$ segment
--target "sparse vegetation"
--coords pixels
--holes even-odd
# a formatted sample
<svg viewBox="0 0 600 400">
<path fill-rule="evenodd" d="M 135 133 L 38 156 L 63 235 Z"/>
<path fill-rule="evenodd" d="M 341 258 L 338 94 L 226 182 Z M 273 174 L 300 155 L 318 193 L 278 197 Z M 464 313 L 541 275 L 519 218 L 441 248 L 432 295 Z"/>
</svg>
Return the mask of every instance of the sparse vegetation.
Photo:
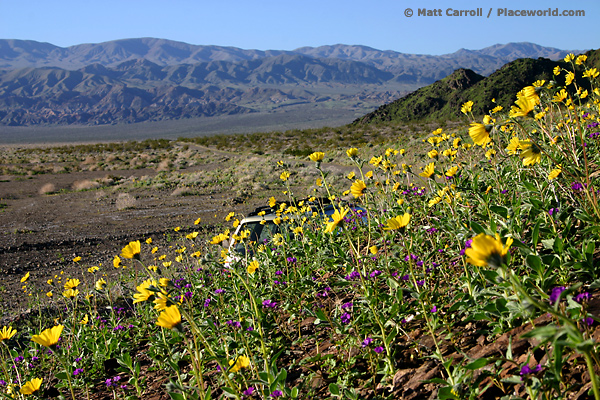
<svg viewBox="0 0 600 400">
<path fill-rule="evenodd" d="M 489 111 L 482 122 L 469 101 L 461 105 L 465 120 L 442 129 L 414 125 L 413 138 L 394 126 L 364 127 L 365 145 L 359 148 L 347 144 L 354 127 L 263 135 L 264 155 L 251 154 L 248 136 L 228 141 L 188 142 L 184 162 L 177 155 L 182 143 L 176 142 L 157 158 L 173 162 L 159 174 L 119 180 L 117 200 L 144 186 L 168 191 L 222 188 L 232 191 L 259 184 L 277 188 L 277 199 L 264 198 L 280 213 L 282 233 L 261 244 L 242 236 L 236 238 L 247 246 L 246 258 L 230 265 L 222 245 L 240 215 L 227 209 L 218 212 L 227 225 L 207 229 L 199 219 L 172 230 L 163 244 L 148 236 L 115 245 L 113 265 L 88 265 L 77 255 L 71 259 L 78 276 L 45 276 L 43 269 L 13 276 L 35 312 L 0 331 L 0 362 L 4 393 L 34 393 L 76 398 L 146 398 L 152 395 L 162 399 L 257 398 L 342 398 L 351 399 L 600 398 L 598 324 L 600 319 L 599 200 L 600 127 L 598 73 L 584 58 L 567 57 L 565 66 L 552 73 L 565 77 L 565 85 L 537 81 L 526 87 L 502 110 Z M 306 196 L 329 197 L 337 208 L 331 219 L 319 220 L 296 200 Z M 209 155 L 195 151 L 196 144 L 223 149 L 244 149 L 240 158 L 215 150 Z M 209 160 L 220 168 L 199 173 L 182 168 Z M 35 152 L 11 154 L 25 172 L 29 157 L 40 156 Z M 73 153 L 55 162 L 80 163 L 90 155 Z M 283 157 L 286 149 L 309 149 L 311 156 Z M 348 201 L 365 209 L 364 215 L 349 214 Z M 137 165 L 120 153 L 110 163 Z M 580 64 L 585 72 L 569 75 Z M 586 93 L 582 82 L 594 84 Z"/>
</svg>

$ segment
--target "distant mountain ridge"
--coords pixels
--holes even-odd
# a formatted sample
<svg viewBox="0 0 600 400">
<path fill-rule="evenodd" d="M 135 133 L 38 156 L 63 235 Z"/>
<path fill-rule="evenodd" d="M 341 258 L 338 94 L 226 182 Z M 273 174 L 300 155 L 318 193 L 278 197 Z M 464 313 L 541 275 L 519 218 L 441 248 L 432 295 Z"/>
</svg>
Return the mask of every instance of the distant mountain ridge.
<svg viewBox="0 0 600 400">
<path fill-rule="evenodd" d="M 484 77 L 516 58 L 562 58 L 571 51 L 545 47 L 530 43 L 499 44 L 479 50 L 461 49 L 454 53 L 439 56 L 410 54 L 355 45 L 337 45 L 299 48 L 294 50 L 248 50 L 232 47 L 195 45 L 163 39 L 140 38 L 119 40 L 94 44 L 82 44 L 63 48 L 47 43 L 23 40 L 0 40 L 0 125 L 77 124 L 102 124 L 202 117 L 255 112 L 282 112 L 291 105 L 339 106 L 360 112 L 389 102 L 419 88 L 440 80 L 460 68 L 469 69 Z"/>
</svg>

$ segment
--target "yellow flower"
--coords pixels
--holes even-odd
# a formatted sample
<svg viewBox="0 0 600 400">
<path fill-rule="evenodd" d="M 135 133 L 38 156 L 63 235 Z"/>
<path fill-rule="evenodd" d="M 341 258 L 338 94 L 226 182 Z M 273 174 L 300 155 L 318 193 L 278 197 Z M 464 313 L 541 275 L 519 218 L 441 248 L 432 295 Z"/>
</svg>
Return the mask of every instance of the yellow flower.
<svg viewBox="0 0 600 400">
<path fill-rule="evenodd" d="M 352 171 L 346 176 L 347 178 L 347 179 L 351 180 L 355 178 L 356 175 L 354 171 Z"/>
<path fill-rule="evenodd" d="M 84 318 L 80 321 L 80 324 L 84 325 L 88 324 L 89 320 L 89 318 L 88 314 L 85 314 Z"/>
<path fill-rule="evenodd" d="M 535 164 L 540 162 L 541 158 L 541 151 L 540 147 L 536 144 L 527 140 L 520 142 L 520 147 L 522 150 L 520 157 L 523 158 L 523 165 L 527 166 Z"/>
<path fill-rule="evenodd" d="M 336 209 L 333 215 L 331 216 L 332 222 L 327 222 L 326 224 L 325 233 L 329 233 L 333 232 L 340 222 L 342 222 L 344 218 L 349 211 L 349 209 L 347 208 L 341 208 L 340 210 Z"/>
<path fill-rule="evenodd" d="M 78 279 L 69 279 L 64 285 L 64 289 L 68 290 L 69 289 L 73 289 L 77 287 L 80 283 L 80 280 Z"/>
<path fill-rule="evenodd" d="M 95 285 L 95 289 L 98 291 L 102 291 L 107 283 L 103 278 L 102 278 L 97 281 L 96 281 Z"/>
<path fill-rule="evenodd" d="M 7 340 L 13 337 L 17 332 L 16 330 L 9 326 L 9 327 L 4 326 L 0 331 L 0 342 L 4 340 Z"/>
<path fill-rule="evenodd" d="M 168 296 L 164 293 L 163 292 L 159 292 L 153 302 L 155 304 L 154 309 L 158 311 L 162 311 L 166 309 L 168 305 L 169 300 Z"/>
<path fill-rule="evenodd" d="M 284 244 L 284 238 L 282 234 L 278 233 L 273 236 L 272 241 L 276 246 L 280 246 Z"/>
<path fill-rule="evenodd" d="M 164 328 L 168 329 L 172 329 L 177 327 L 182 323 L 181 315 L 176 305 L 171 306 L 167 307 L 163 310 L 159 316 L 156 324 Z"/>
<path fill-rule="evenodd" d="M 573 53 L 569 53 L 568 55 L 564 57 L 564 61 L 567 62 L 568 62 L 572 61 L 575 57 Z"/>
<path fill-rule="evenodd" d="M 248 264 L 247 268 L 247 272 L 250 274 L 254 274 L 256 270 L 259 266 L 259 264 L 257 260 L 254 260 Z"/>
<path fill-rule="evenodd" d="M 229 363 L 230 367 L 230 371 L 234 373 L 238 372 L 240 369 L 244 368 L 248 368 L 250 365 L 250 359 L 246 356 L 241 355 L 243 356 L 239 356 L 235 359 L 230 360 Z"/>
<path fill-rule="evenodd" d="M 303 235 L 304 231 L 303 233 L 303 228 L 300 226 L 293 228 L 293 233 L 296 235 Z"/>
<path fill-rule="evenodd" d="M 496 150 L 494 149 L 490 149 L 485 153 L 485 157 L 489 160 L 491 160 L 492 157 L 496 155 Z"/>
<path fill-rule="evenodd" d="M 139 239 L 138 241 L 133 241 L 123 248 L 121 252 L 121 257 L 128 259 L 132 259 L 134 258 L 139 260 L 140 258 L 141 246 Z"/>
<path fill-rule="evenodd" d="M 285 171 L 281 173 L 280 178 L 283 182 L 287 181 L 290 176 L 290 173 L 287 171 Z"/>
<path fill-rule="evenodd" d="M 38 335 L 33 335 L 31 339 L 34 342 L 46 347 L 50 347 L 55 346 L 58 342 L 61 334 L 64 328 L 64 325 L 58 325 L 47 329 Z"/>
<path fill-rule="evenodd" d="M 528 115 L 535 107 L 539 102 L 539 98 L 527 96 L 522 96 L 515 101 L 516 106 L 512 106 L 508 116 L 512 118 L 521 117 L 527 117 Z"/>
<path fill-rule="evenodd" d="M 196 225 L 200 224 L 201 220 L 200 216 L 199 218 L 198 218 L 194 221 L 194 225 Z"/>
<path fill-rule="evenodd" d="M 557 178 L 562 171 L 562 169 L 560 165 L 559 166 L 551 171 L 548 176 L 548 180 L 553 180 Z"/>
<path fill-rule="evenodd" d="M 93 266 L 88 268 L 88 272 L 93 274 L 94 273 L 98 271 L 99 269 L 99 267 L 97 266 Z"/>
<path fill-rule="evenodd" d="M 322 187 L 323 183 L 322 179 L 321 178 L 317 178 L 316 183 L 317 186 Z"/>
<path fill-rule="evenodd" d="M 349 148 L 346 152 L 346 153 L 349 158 L 353 158 L 357 156 L 358 154 L 358 149 L 356 148 Z"/>
<path fill-rule="evenodd" d="M 451 177 L 455 176 L 458 170 L 458 166 L 454 166 L 450 168 L 445 172 L 445 174 L 446 176 Z"/>
<path fill-rule="evenodd" d="M 113 260 L 113 266 L 116 268 L 120 268 L 121 266 L 121 260 L 119 256 L 115 256 Z"/>
<path fill-rule="evenodd" d="M 309 156 L 310 160 L 314 162 L 320 162 L 322 161 L 324 157 L 324 153 L 322 152 L 315 152 L 310 155 Z"/>
<path fill-rule="evenodd" d="M 62 292 L 64 298 L 74 298 L 79 294 L 79 290 L 77 289 L 68 289 Z"/>
<path fill-rule="evenodd" d="M 565 89 L 561 89 L 560 91 L 553 96 L 553 101 L 556 102 L 561 102 L 565 100 L 568 96 L 567 91 L 566 93 Z"/>
<path fill-rule="evenodd" d="M 149 245 L 152 244 L 152 240 L 153 241 L 151 237 L 147 238 L 145 242 Z"/>
<path fill-rule="evenodd" d="M 587 56 L 585 55 L 579 55 L 576 59 L 575 64 L 577 65 L 581 65 L 587 60 Z"/>
<path fill-rule="evenodd" d="M 371 254 L 377 254 L 378 250 L 378 247 L 376 245 L 374 245 L 370 247 L 369 246 L 369 250 Z"/>
<path fill-rule="evenodd" d="M 510 141 L 508 146 L 507 146 L 506 150 L 509 155 L 513 155 L 517 153 L 517 151 L 520 147 L 520 141 L 517 136 L 513 136 Z"/>
<path fill-rule="evenodd" d="M 27 281 L 30 276 L 30 273 L 28 272 L 21 278 L 20 282 L 23 283 Z"/>
<path fill-rule="evenodd" d="M 235 216 L 235 212 L 229 212 L 227 216 L 225 217 L 225 221 L 229 221 Z"/>
<path fill-rule="evenodd" d="M 79 256 L 78 256 L 74 258 L 73 259 L 72 261 L 76 263 L 80 261 L 82 258 Z"/>
<path fill-rule="evenodd" d="M 565 78 L 565 82 L 566 86 L 569 86 L 573 81 L 575 77 L 575 76 L 573 72 L 569 71 L 566 76 Z"/>
<path fill-rule="evenodd" d="M 213 244 L 218 244 L 228 239 L 229 237 L 229 236 L 223 233 L 222 233 L 213 237 L 210 243 Z"/>
<path fill-rule="evenodd" d="M 397 230 L 401 228 L 406 227 L 409 223 L 411 218 L 410 214 L 406 213 L 405 214 L 401 216 L 399 215 L 395 217 L 388 219 L 387 224 L 384 228 L 384 230 Z"/>
<path fill-rule="evenodd" d="M 54 296 L 53 295 L 52 291 L 50 291 L 46 293 L 46 296 L 50 298 Z"/>
<path fill-rule="evenodd" d="M 435 166 L 433 162 L 424 167 L 423 172 L 419 174 L 421 176 L 426 178 L 430 178 L 435 172 Z"/>
<path fill-rule="evenodd" d="M 134 295 L 134 304 L 140 302 L 147 301 L 153 294 L 154 296 L 154 291 L 149 290 L 149 288 L 156 285 L 156 280 L 149 279 L 144 281 L 136 287 L 137 291 Z"/>
<path fill-rule="evenodd" d="M 277 202 L 276 200 L 275 197 L 270 197 L 268 203 L 268 204 L 271 208 L 276 207 L 274 206 L 278 203 Z"/>
<path fill-rule="evenodd" d="M 437 158 L 439 154 L 437 150 L 435 148 L 427 153 L 428 157 L 432 159 Z"/>
<path fill-rule="evenodd" d="M 461 112 L 464 114 L 466 114 L 472 111 L 473 101 L 468 101 L 462 105 L 461 108 Z"/>
<path fill-rule="evenodd" d="M 561 71 L 561 68 L 558 66 L 556 66 L 553 70 L 553 74 L 555 75 L 559 75 Z"/>
<path fill-rule="evenodd" d="M 35 378 L 25 383 L 20 389 L 20 393 L 26 395 L 28 395 L 32 394 L 40 389 L 43 379 L 41 378 Z"/>
<path fill-rule="evenodd" d="M 587 77 L 591 79 L 594 78 L 598 77 L 600 74 L 600 72 L 597 71 L 597 68 L 592 68 L 584 71 L 583 76 L 583 77 Z"/>
<path fill-rule="evenodd" d="M 187 235 L 186 236 L 187 239 L 191 240 L 195 239 L 198 235 L 198 232 L 194 231 Z"/>
<path fill-rule="evenodd" d="M 369 179 L 373 177 L 373 171 L 372 170 L 368 171 L 366 174 L 365 172 L 365 177 L 369 178 Z"/>
<path fill-rule="evenodd" d="M 492 128 L 492 125 L 486 125 L 478 123 L 471 123 L 471 127 L 469 129 L 469 135 L 472 139 L 475 144 L 478 145 L 483 146 L 491 141 L 489 134 Z"/>
<path fill-rule="evenodd" d="M 473 238 L 470 248 L 466 249 L 465 253 L 467 257 L 467 262 L 477 266 L 485 266 L 498 267 L 502 265 L 504 261 L 504 257 L 507 253 L 513 241 L 512 238 L 508 238 L 504 247 L 497 234 L 495 238 L 486 234 L 482 233 Z"/>
<path fill-rule="evenodd" d="M 158 251 L 158 247 L 156 246 L 151 249 L 151 253 L 154 254 Z"/>
<path fill-rule="evenodd" d="M 363 192 L 366 188 L 366 184 L 361 180 L 356 180 L 352 185 L 350 189 L 350 191 L 355 198 L 357 198 L 361 197 L 364 193 Z"/>
</svg>

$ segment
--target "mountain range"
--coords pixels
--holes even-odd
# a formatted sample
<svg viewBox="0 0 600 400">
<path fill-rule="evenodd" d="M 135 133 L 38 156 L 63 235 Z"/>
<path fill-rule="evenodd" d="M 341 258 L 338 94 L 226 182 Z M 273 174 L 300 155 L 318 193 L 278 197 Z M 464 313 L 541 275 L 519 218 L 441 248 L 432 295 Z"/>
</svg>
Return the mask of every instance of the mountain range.
<svg viewBox="0 0 600 400">
<path fill-rule="evenodd" d="M 305 107 L 308 112 L 315 107 L 349 108 L 361 115 L 413 91 L 443 78 L 460 68 L 469 69 L 482 76 L 487 76 L 507 63 L 520 58 L 539 58 L 560 59 L 573 50 L 561 50 L 528 43 L 513 43 L 492 46 L 479 50 L 461 49 L 454 53 L 439 56 L 411 54 L 379 50 L 364 46 L 337 45 L 316 47 L 304 47 L 293 50 L 248 50 L 231 47 L 194 45 L 162 39 L 141 38 L 119 40 L 95 44 L 84 44 L 63 48 L 48 43 L 20 40 L 0 40 L 0 125 L 107 124 L 203 117 L 246 113 L 285 112 L 287 106 Z"/>
</svg>

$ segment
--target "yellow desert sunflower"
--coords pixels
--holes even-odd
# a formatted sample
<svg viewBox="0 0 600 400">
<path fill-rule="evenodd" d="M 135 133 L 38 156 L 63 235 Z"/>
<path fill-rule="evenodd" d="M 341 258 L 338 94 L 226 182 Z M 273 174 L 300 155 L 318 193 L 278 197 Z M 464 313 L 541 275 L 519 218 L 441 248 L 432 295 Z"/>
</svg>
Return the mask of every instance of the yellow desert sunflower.
<svg viewBox="0 0 600 400">
<path fill-rule="evenodd" d="M 157 284 L 155 280 L 149 279 L 144 281 L 136 287 L 137 291 L 134 295 L 134 304 L 140 302 L 147 301 L 153 294 L 154 296 L 154 291 L 150 290 L 152 286 L 156 287 Z"/>
<path fill-rule="evenodd" d="M 341 208 L 340 210 L 336 209 L 336 210 L 332 216 L 331 215 L 332 222 L 327 222 L 326 224 L 325 233 L 331 233 L 337 227 L 339 223 L 343 221 L 344 218 L 349 211 L 349 209 L 347 208 Z"/>
<path fill-rule="evenodd" d="M 137 241 L 132 241 L 126 246 L 122 249 L 121 253 L 121 257 L 128 259 L 140 259 L 141 245 L 139 240 Z"/>
<path fill-rule="evenodd" d="M 407 213 L 405 213 L 405 214 L 401 216 L 399 215 L 395 217 L 388 219 L 386 226 L 382 229 L 387 230 L 397 230 L 401 228 L 406 227 L 410 221 L 411 216 Z"/>
<path fill-rule="evenodd" d="M 426 178 L 430 178 L 435 172 L 435 164 L 432 162 L 425 166 L 423 170 L 419 175 Z"/>
<path fill-rule="evenodd" d="M 16 330 L 9 326 L 8 327 L 4 326 L 0 331 L 0 342 L 4 340 L 7 340 L 13 337 L 17 332 Z"/>
<path fill-rule="evenodd" d="M 483 146 L 491 141 L 490 134 L 493 127 L 493 121 L 490 117 L 486 115 L 483 120 L 483 123 L 471 123 L 471 127 L 469 129 L 469 135 L 473 141 L 477 145 Z"/>
<path fill-rule="evenodd" d="M 504 263 L 505 257 L 513 241 L 513 238 L 508 238 L 504 247 L 498 235 L 495 237 L 482 233 L 472 239 L 471 248 L 466 249 L 465 253 L 467 257 L 467 262 L 477 266 L 482 266 L 499 267 Z"/>
<path fill-rule="evenodd" d="M 523 165 L 527 166 L 535 164 L 540 162 L 541 158 L 541 150 L 539 146 L 529 140 L 521 141 L 519 146 L 522 150 L 520 156 L 523 160 Z"/>
<path fill-rule="evenodd" d="M 181 324 L 182 320 L 181 315 L 176 305 L 171 306 L 167 307 L 162 311 L 157 320 L 157 325 L 162 327 L 168 329 L 178 328 Z"/>
<path fill-rule="evenodd" d="M 350 189 L 351 194 L 356 198 L 363 196 L 363 192 L 366 188 L 366 184 L 361 180 L 356 180 L 352 185 Z"/>
<path fill-rule="evenodd" d="M 29 395 L 34 393 L 35 392 L 40 389 L 43 379 L 41 378 L 35 378 L 25 383 L 20 389 L 20 393 L 25 395 Z"/>
<path fill-rule="evenodd" d="M 58 325 L 47 329 L 42 332 L 38 335 L 33 335 L 31 339 L 34 342 L 46 347 L 51 347 L 55 346 L 58 342 L 61 334 L 64 328 L 64 325 Z"/>
<path fill-rule="evenodd" d="M 250 359 L 246 356 L 242 355 L 233 360 L 233 359 L 229 361 L 230 369 L 231 372 L 235 373 L 239 371 L 240 369 L 244 368 L 248 368 L 250 365 Z"/>
<path fill-rule="evenodd" d="M 256 260 L 254 260 L 248 264 L 247 268 L 247 272 L 250 274 L 254 274 L 257 269 L 258 269 L 259 265 L 258 261 Z"/>
<path fill-rule="evenodd" d="M 322 161 L 324 157 L 324 153 L 322 152 L 315 152 L 309 155 L 309 159 L 314 162 L 320 162 Z"/>
</svg>

